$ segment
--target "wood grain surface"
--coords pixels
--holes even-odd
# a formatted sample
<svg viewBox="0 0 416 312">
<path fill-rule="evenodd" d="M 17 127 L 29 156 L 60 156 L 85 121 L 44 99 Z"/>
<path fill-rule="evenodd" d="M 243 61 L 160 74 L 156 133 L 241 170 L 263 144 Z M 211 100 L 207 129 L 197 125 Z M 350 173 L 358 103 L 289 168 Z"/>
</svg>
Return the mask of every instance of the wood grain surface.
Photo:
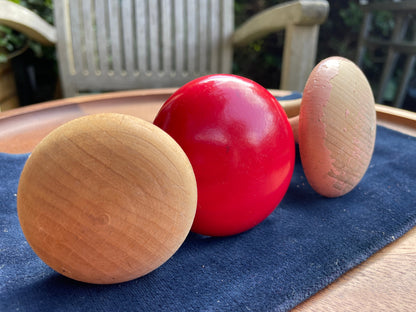
<svg viewBox="0 0 416 312">
<path fill-rule="evenodd" d="M 51 132 L 37 145 L 26 162 L 21 175 L 17 195 L 17 211 L 23 232 L 30 246 L 43 261 L 56 271 L 75 280 L 91 283 L 104 284 L 118 283 L 138 278 L 154 270 L 170 258 L 183 243 L 189 232 L 195 216 L 197 201 L 197 186 L 192 166 L 180 146 L 166 133 L 152 123 L 124 114 L 102 113 L 81 117 L 66 123 Z"/>
<path fill-rule="evenodd" d="M 300 107 L 298 137 L 300 155 L 304 172 L 310 186 L 318 193 L 327 197 L 337 197 L 342 196 L 354 189 L 366 172 L 372 158 L 375 143 L 376 131 L 376 116 L 374 99 L 371 87 L 362 71 L 350 60 L 338 56 L 326 58 L 316 65 L 308 79 L 303 94 L 302 103 Z"/>
<path fill-rule="evenodd" d="M 346 273 L 333 283 L 298 306 L 293 311 L 416 311 L 416 227 L 403 236 L 373 255 L 365 262 Z M 114 112 L 123 113 L 139 116 L 148 121 L 152 121 L 162 103 L 169 97 L 174 89 L 126 91 L 95 95 L 83 96 L 34 105 L 0 113 L 0 152 L 15 153 L 30 152 L 43 137 L 57 126 L 67 121 L 83 115 L 102 112 Z M 376 104 L 377 117 L 378 123 L 391 128 L 411 135 L 416 136 L 416 113 L 406 111 Z M 299 100 L 281 102 L 288 116 L 295 116 L 299 111 Z M 275 95 L 286 95 L 287 91 L 270 90 Z"/>
</svg>

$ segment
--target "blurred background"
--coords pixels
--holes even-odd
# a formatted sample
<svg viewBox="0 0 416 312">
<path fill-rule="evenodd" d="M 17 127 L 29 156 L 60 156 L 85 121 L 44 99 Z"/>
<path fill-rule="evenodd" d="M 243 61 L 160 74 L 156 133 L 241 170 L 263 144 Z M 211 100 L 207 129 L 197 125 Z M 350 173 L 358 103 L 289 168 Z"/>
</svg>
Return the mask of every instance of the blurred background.
<svg viewBox="0 0 416 312">
<path fill-rule="evenodd" d="M 0 25 L 0 84 L 5 78 L 1 77 L 11 71 L 16 82 L 18 101 L 21 106 L 53 99 L 61 97 L 55 51 L 54 47 L 45 47 L 33 41 L 29 40 L 23 35 L 4 26 Z M 320 28 L 317 58 L 317 62 L 327 57 L 335 55 L 343 56 L 352 60 L 356 59 L 359 36 L 364 14 L 360 4 L 360 0 L 352 1 L 329 1 L 330 7 L 328 19 Z M 260 40 L 256 40 L 247 46 L 234 49 L 234 56 L 233 73 L 247 77 L 259 83 L 267 88 L 278 88 L 280 81 L 280 68 L 283 49 L 284 32 L 272 34 Z M 365 54 L 361 67 L 375 91 L 378 87 L 378 83 L 387 54 L 387 48 L 369 49 Z M 235 27 L 256 13 L 274 5 L 284 2 L 284 0 L 235 0 Z M 372 21 L 372 32 L 381 39 L 391 38 L 395 25 L 392 13 L 388 10 L 376 12 Z M 47 21 L 53 25 L 53 0 L 9 0 L 28 8 L 35 12 Z M 398 88 L 405 63 L 405 58 L 398 57 L 398 70 L 393 73 L 393 77 L 383 89 L 384 95 L 383 104 L 393 105 L 394 96 Z M 402 108 L 416 111 L 416 74 L 412 67 L 412 74 L 405 93 Z M 411 23 L 405 36 L 410 40 L 415 37 L 416 31 L 414 16 L 411 16 Z M 0 99 L 7 91 L 7 87 L 2 86 L 4 91 L 0 91 Z M 6 63 L 11 64 L 11 69 L 5 67 Z M 361 4 L 368 1 L 361 0 Z"/>
<path fill-rule="evenodd" d="M 359 37 L 365 14 L 359 4 L 390 2 L 399 2 L 401 1 L 381 0 L 365 1 L 361 0 L 345 1 L 329 1 L 330 8 L 327 20 L 321 25 L 320 29 L 317 56 L 317 62 L 329 56 L 339 55 L 355 61 L 356 57 Z M 235 51 L 234 72 L 252 79 L 269 88 L 274 88 L 279 85 L 280 72 L 275 70 L 281 63 L 284 33 L 270 35 L 265 39 L 254 42 L 248 46 Z M 364 55 L 361 67 L 374 91 L 378 90 L 378 85 L 387 56 L 388 51 L 385 47 L 375 49 L 368 49 Z M 372 20 L 371 35 L 380 40 L 391 39 L 395 25 L 394 15 L 391 11 L 383 10 L 375 13 Z M 235 22 L 237 26 L 250 16 L 265 8 L 285 1 L 273 0 L 257 0 L 253 1 L 237 0 L 235 6 Z M 393 105 L 395 95 L 398 90 L 405 63 L 405 56 L 400 56 L 397 61 L 397 69 L 393 74 L 392 78 L 384 89 L 383 104 Z M 402 107 L 409 110 L 416 111 L 416 75 L 413 67 L 411 78 L 407 88 Z M 416 31 L 415 22 L 415 16 L 411 14 L 408 30 L 405 36 L 407 40 L 413 40 Z"/>
</svg>

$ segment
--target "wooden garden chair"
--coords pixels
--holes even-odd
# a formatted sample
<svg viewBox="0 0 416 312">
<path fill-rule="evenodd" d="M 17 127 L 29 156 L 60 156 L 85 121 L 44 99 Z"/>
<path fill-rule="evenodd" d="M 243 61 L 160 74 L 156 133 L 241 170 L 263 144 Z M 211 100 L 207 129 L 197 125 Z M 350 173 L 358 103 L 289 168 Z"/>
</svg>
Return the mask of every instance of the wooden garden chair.
<svg viewBox="0 0 416 312">
<path fill-rule="evenodd" d="M 65 98 L 83 92 L 146 88 L 177 87 L 197 77 L 212 73 L 231 73 L 233 47 L 238 47 L 273 32 L 285 30 L 285 37 L 280 89 L 302 91 L 308 76 L 315 64 L 319 27 L 326 19 L 329 8 L 328 2 L 324 0 L 296 0 L 272 7 L 254 16 L 235 30 L 233 0 L 214 0 L 206 1 L 184 0 L 106 0 L 54 0 L 55 26 L 50 26 L 35 14 L 20 6 L 8 1 L 0 0 L 0 23 L 10 26 L 30 36 L 39 42 L 57 45 L 60 77 Z"/>
<path fill-rule="evenodd" d="M 379 82 L 375 92 L 375 98 L 377 103 L 385 103 L 385 92 L 389 82 L 396 76 L 397 82 L 397 89 L 391 104 L 396 107 L 401 107 L 405 98 L 408 85 L 414 71 L 416 56 L 416 23 L 414 20 L 416 16 L 416 1 L 412 0 L 404 1 L 392 1 L 368 3 L 361 6 L 364 13 L 364 18 L 359 39 L 356 62 L 360 67 L 364 67 L 364 59 L 367 51 L 374 51 L 377 49 L 383 49 L 387 52 L 386 57 L 382 59 L 383 67 Z M 393 15 L 394 21 L 394 27 L 390 38 L 382 38 L 372 31 L 373 21 L 376 12 L 387 11 Z M 405 58 L 400 67 L 399 59 L 400 55 Z"/>
</svg>

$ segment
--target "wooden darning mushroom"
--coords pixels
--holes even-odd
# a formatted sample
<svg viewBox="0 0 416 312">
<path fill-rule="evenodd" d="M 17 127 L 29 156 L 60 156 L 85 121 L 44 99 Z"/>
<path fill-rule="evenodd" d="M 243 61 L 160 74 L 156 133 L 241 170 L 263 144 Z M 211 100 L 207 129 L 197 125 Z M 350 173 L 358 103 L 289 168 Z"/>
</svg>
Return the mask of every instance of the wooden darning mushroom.
<svg viewBox="0 0 416 312">
<path fill-rule="evenodd" d="M 327 197 L 336 197 L 344 195 L 353 189 L 363 177 L 369 165 L 373 153 L 376 134 L 376 117 L 374 97 L 370 86 L 364 74 L 353 62 L 341 57 L 330 57 L 320 62 L 312 71 L 306 84 L 301 102 L 299 115 L 290 119 L 295 139 L 299 144 L 302 165 L 308 182 L 316 192 Z"/>
<path fill-rule="evenodd" d="M 43 261 L 59 273 L 76 280 L 91 283 L 104 284 L 124 282 L 144 275 L 162 265 L 180 247 L 190 230 L 196 210 L 197 191 L 195 177 L 188 158 L 176 142 L 162 130 L 150 123 L 131 116 L 109 113 L 86 116 L 66 123 L 53 131 L 37 145 L 25 165 L 19 182 L 17 198 L 18 215 L 24 235 L 32 248 Z"/>
</svg>

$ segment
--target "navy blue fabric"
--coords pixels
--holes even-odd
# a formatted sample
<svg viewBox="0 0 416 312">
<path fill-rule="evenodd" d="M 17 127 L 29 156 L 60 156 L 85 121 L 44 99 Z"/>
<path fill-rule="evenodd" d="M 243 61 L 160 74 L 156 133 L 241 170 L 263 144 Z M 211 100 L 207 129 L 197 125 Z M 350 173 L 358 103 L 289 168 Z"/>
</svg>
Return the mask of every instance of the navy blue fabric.
<svg viewBox="0 0 416 312">
<path fill-rule="evenodd" d="M 32 251 L 26 242 L 20 228 L 16 211 L 16 192 L 19 175 L 28 155 L 0 154 L 0 311 L 248 311 L 281 311 L 288 310 L 318 291 L 386 245 L 402 235 L 416 224 L 416 143 L 414 138 L 378 126 L 375 151 L 370 167 L 358 187 L 344 197 L 332 199 L 324 198 L 314 192 L 308 185 L 298 160 L 291 184 L 284 199 L 274 212 L 261 224 L 249 231 L 232 237 L 212 238 L 190 233 L 182 247 L 168 262 L 149 274 L 133 281 L 115 285 L 90 285 L 71 280 L 56 273 L 44 264 Z"/>
<path fill-rule="evenodd" d="M 298 92 L 294 91 L 296 92 L 291 92 L 291 93 L 285 96 L 282 96 L 276 98 L 279 100 L 289 100 L 298 99 L 302 97 L 302 93 Z"/>
</svg>

